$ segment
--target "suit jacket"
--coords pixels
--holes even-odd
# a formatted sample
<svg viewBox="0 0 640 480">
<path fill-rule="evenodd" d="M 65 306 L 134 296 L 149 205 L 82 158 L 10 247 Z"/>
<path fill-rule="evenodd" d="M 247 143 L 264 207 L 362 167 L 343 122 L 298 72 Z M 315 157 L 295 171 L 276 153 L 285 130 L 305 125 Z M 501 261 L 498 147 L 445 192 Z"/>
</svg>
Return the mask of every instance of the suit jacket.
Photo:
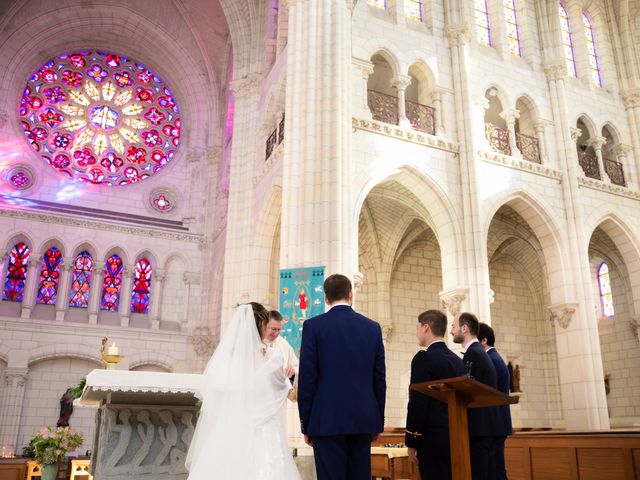
<svg viewBox="0 0 640 480">
<path fill-rule="evenodd" d="M 364 316 L 357 313 L 349 306 L 339 305 L 331 308 L 328 312 L 305 321 L 303 326 L 298 386 L 298 406 L 301 422 L 302 432 L 310 436 L 325 436 L 355 434 L 375 434 L 383 432 L 386 391 L 385 357 L 380 325 Z"/>
<path fill-rule="evenodd" d="M 405 443 L 409 448 L 426 449 L 434 455 L 448 455 L 449 449 L 448 409 L 445 403 L 410 389 L 406 426 Z M 442 342 L 430 344 L 426 351 L 420 351 L 414 356 L 411 366 L 411 384 L 465 375 L 464 365 L 461 359 Z"/>
<path fill-rule="evenodd" d="M 510 375 L 507 366 L 502 358 L 495 348 L 490 348 L 487 353 L 494 365 L 497 376 L 497 389 L 508 395 L 510 386 Z M 498 407 L 500 417 L 502 421 L 506 435 L 512 435 L 512 424 L 510 410 L 510 405 L 503 405 Z"/>
<path fill-rule="evenodd" d="M 497 389 L 497 377 L 494 365 L 482 346 L 477 341 L 469 345 L 463 357 L 463 361 L 465 368 L 474 379 L 492 387 Z M 486 437 L 505 436 L 504 427 L 500 419 L 497 407 L 488 407 L 484 408 L 473 408 L 468 410 L 469 433 L 470 437 Z"/>
</svg>

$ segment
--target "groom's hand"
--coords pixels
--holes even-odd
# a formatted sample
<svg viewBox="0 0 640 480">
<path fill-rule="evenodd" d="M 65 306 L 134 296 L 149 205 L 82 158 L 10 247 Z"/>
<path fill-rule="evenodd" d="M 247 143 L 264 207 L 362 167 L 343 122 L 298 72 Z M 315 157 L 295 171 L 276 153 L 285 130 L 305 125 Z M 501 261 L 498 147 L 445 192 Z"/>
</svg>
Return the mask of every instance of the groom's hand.
<svg viewBox="0 0 640 480">
<path fill-rule="evenodd" d="M 307 435 L 305 433 L 304 438 L 304 440 L 307 445 L 311 447 L 313 447 L 313 442 L 311 438 Z"/>
</svg>

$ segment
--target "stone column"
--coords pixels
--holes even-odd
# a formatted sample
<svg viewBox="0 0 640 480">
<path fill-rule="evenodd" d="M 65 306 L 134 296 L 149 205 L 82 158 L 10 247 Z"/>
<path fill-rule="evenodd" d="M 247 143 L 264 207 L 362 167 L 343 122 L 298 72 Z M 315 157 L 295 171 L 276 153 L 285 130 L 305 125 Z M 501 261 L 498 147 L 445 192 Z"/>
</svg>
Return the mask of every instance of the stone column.
<svg viewBox="0 0 640 480">
<path fill-rule="evenodd" d="M 23 299 L 22 302 L 21 318 L 27 319 L 30 318 L 36 299 L 41 267 L 41 256 L 36 257 L 33 253 L 29 258 Z"/>
<path fill-rule="evenodd" d="M 633 152 L 633 147 L 629 145 L 625 144 L 619 144 L 615 146 L 613 151 L 616 156 L 617 161 L 621 162 L 625 178 L 625 182 L 628 189 L 633 185 L 637 187 L 636 182 L 635 173 L 628 162 L 627 158 L 628 154 Z"/>
<path fill-rule="evenodd" d="M 13 368 L 9 367 L 6 370 L 2 379 L 4 387 L 0 392 L 0 445 L 6 446 L 15 451 L 17 446 L 17 442 L 22 412 L 25 389 L 28 376 L 28 368 Z"/>
<path fill-rule="evenodd" d="M 446 92 L 443 88 L 436 87 L 433 97 L 433 104 L 435 112 L 435 134 L 438 136 L 444 136 L 446 132 L 444 118 L 445 120 L 444 108 L 444 104 L 443 99 Z"/>
<path fill-rule="evenodd" d="M 540 158 L 541 164 L 547 164 L 549 161 L 549 153 L 547 149 L 546 134 L 546 128 L 549 124 L 549 122 L 545 120 L 538 120 L 535 125 L 535 129 L 536 135 L 538 142 L 538 147 Z"/>
<path fill-rule="evenodd" d="M 4 286 L 6 271 L 6 267 L 8 256 L 8 254 L 6 250 L 0 248 L 0 286 L 1 292 L 4 288 Z M 2 298 L 0 293 L 0 302 Z"/>
<path fill-rule="evenodd" d="M 162 293 L 163 281 L 166 276 L 166 270 L 162 269 L 157 269 L 153 275 L 153 285 L 151 293 L 149 312 L 151 320 L 151 325 L 152 329 L 158 329 L 160 324 L 159 314 L 160 310 L 160 300 L 162 297 Z"/>
<path fill-rule="evenodd" d="M 71 272 L 73 265 L 74 259 L 69 257 L 65 257 L 60 268 L 60 277 L 55 308 L 56 316 L 56 321 L 62 322 L 68 309 L 69 303 L 69 293 L 71 282 Z"/>
<path fill-rule="evenodd" d="M 589 139 L 587 144 L 594 149 L 597 159 L 601 180 L 606 183 L 611 183 L 609 178 L 605 171 L 604 167 L 604 163 L 602 155 L 602 148 L 606 142 L 606 138 L 601 136 L 597 136 Z"/>
<path fill-rule="evenodd" d="M 581 193 L 578 182 L 580 167 L 576 159 L 575 141 L 580 132 L 572 126 L 573 119 L 569 116 L 565 84 L 567 73 L 564 57 L 545 63 L 544 68 L 548 81 L 557 143 L 556 154 L 563 177 L 561 187 L 566 216 L 566 240 L 559 244 L 562 254 L 564 279 L 556 276 L 556 282 L 550 284 L 550 295 L 553 303 L 549 308 L 555 322 L 560 325 L 556 329 L 556 338 L 563 410 L 563 415 L 568 429 L 608 429 L 609 425 L 597 321 L 593 314 L 595 306 L 593 296 L 588 250 L 588 233 L 584 230 L 585 214 L 582 208 Z"/>
<path fill-rule="evenodd" d="M 631 137 L 631 142 L 634 151 L 633 158 L 640 158 L 640 88 L 634 88 L 632 89 L 628 89 L 621 92 L 623 103 L 627 112 Z M 633 175 L 640 183 L 640 162 L 636 161 Z"/>
<path fill-rule="evenodd" d="M 350 85 L 351 57 L 351 3 L 344 0 L 289 0 L 289 43 L 287 63 L 287 83 L 286 102 L 287 120 L 283 160 L 281 240 L 281 268 L 325 266 L 325 276 L 338 272 L 351 276 L 358 270 L 357 245 L 357 226 L 354 213 L 350 207 L 356 203 L 350 185 L 353 177 L 351 155 L 351 90 Z"/>
<path fill-rule="evenodd" d="M 231 155 L 226 239 L 225 246 L 222 310 L 222 332 L 232 316 L 234 307 L 238 302 L 239 297 L 245 292 L 252 292 L 254 281 L 251 262 L 246 261 L 246 253 L 250 251 L 253 242 L 254 228 L 253 217 L 248 213 L 254 210 L 252 177 L 256 165 L 264 161 L 264 142 L 248 141 L 253 138 L 256 128 L 254 119 L 256 109 L 259 104 L 259 98 L 262 76 L 257 73 L 251 73 L 230 83 L 235 99 L 235 108 L 232 150 Z M 288 133 L 290 125 L 297 120 L 289 115 L 290 110 L 286 108 L 288 118 L 286 124 L 287 139 L 285 146 L 289 143 Z M 310 95 L 311 91 L 306 91 L 304 95 Z M 296 45 L 289 42 L 290 47 Z M 287 48 L 288 53 L 293 49 Z"/>
<path fill-rule="evenodd" d="M 363 88 L 360 89 L 364 95 L 363 100 L 360 102 L 361 112 L 358 113 L 366 119 L 372 119 L 372 113 L 370 110 L 368 103 L 368 79 L 371 74 L 373 74 L 374 68 L 373 63 L 367 60 L 353 58 L 352 63 L 356 69 L 360 72 L 362 81 Z"/>
<path fill-rule="evenodd" d="M 184 331 L 189 324 L 195 324 L 194 320 L 192 317 L 192 307 L 195 302 L 192 299 L 194 294 L 195 286 L 200 284 L 200 274 L 195 272 L 185 272 L 183 278 L 187 288 L 186 297 L 185 314 L 185 318 L 181 329 Z M 246 301 L 250 300 L 247 297 Z"/>
<path fill-rule="evenodd" d="M 125 265 L 122 272 L 122 282 L 119 297 L 119 303 L 118 314 L 119 312 L 121 326 L 128 328 L 131 314 L 131 309 L 133 274 L 135 270 L 135 266 L 131 265 Z"/>
<path fill-rule="evenodd" d="M 399 126 L 407 128 L 411 128 L 411 124 L 409 120 L 406 115 L 406 103 L 405 94 L 406 88 L 411 84 L 411 78 L 407 76 L 402 75 L 392 81 L 392 86 L 397 89 L 398 106 L 398 110 Z"/>
<path fill-rule="evenodd" d="M 104 267 L 94 272 L 91 279 L 89 302 L 88 306 L 89 320 L 89 324 L 97 324 L 97 321 L 100 308 L 103 285 L 104 273 Z"/>
<path fill-rule="evenodd" d="M 515 129 L 515 120 L 519 118 L 520 112 L 516 109 L 506 109 L 499 115 L 506 121 L 507 127 L 511 156 L 518 158 L 522 158 L 522 154 L 518 148 L 517 143 Z"/>
</svg>

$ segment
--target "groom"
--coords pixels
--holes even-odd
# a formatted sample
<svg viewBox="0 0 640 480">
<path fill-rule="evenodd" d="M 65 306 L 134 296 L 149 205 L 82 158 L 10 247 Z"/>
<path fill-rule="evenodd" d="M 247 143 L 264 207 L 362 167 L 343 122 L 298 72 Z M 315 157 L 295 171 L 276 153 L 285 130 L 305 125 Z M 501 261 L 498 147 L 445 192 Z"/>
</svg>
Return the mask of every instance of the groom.
<svg viewBox="0 0 640 480">
<path fill-rule="evenodd" d="M 383 430 L 386 387 L 384 348 L 379 324 L 355 312 L 352 308 L 353 294 L 350 280 L 344 275 L 336 274 L 328 277 L 324 283 L 325 301 L 329 308 L 327 312 L 305 321 L 303 325 L 298 391 L 298 405 L 303 433 L 307 444 L 313 447 L 318 480 L 371 480 L 370 452 L 371 442 L 376 439 Z"/>
</svg>

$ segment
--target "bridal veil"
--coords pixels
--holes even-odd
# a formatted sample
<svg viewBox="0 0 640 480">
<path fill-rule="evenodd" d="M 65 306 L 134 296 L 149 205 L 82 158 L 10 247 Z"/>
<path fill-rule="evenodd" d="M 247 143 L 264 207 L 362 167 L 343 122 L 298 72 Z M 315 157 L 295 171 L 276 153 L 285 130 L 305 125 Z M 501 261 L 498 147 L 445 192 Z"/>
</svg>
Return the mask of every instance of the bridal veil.
<svg viewBox="0 0 640 480">
<path fill-rule="evenodd" d="M 251 305 L 241 305 L 237 309 L 231 322 L 209 362 L 203 375 L 203 382 L 198 397 L 203 402 L 196 428 L 187 457 L 186 464 L 190 472 L 188 480 L 234 479 L 245 480 L 256 478 L 256 466 L 253 459 L 263 458 L 264 452 L 256 452 L 256 429 L 276 417 L 285 400 L 291 385 L 284 375 L 282 361 L 277 358 L 265 359 L 260 352 L 261 341 L 257 330 Z"/>
</svg>

